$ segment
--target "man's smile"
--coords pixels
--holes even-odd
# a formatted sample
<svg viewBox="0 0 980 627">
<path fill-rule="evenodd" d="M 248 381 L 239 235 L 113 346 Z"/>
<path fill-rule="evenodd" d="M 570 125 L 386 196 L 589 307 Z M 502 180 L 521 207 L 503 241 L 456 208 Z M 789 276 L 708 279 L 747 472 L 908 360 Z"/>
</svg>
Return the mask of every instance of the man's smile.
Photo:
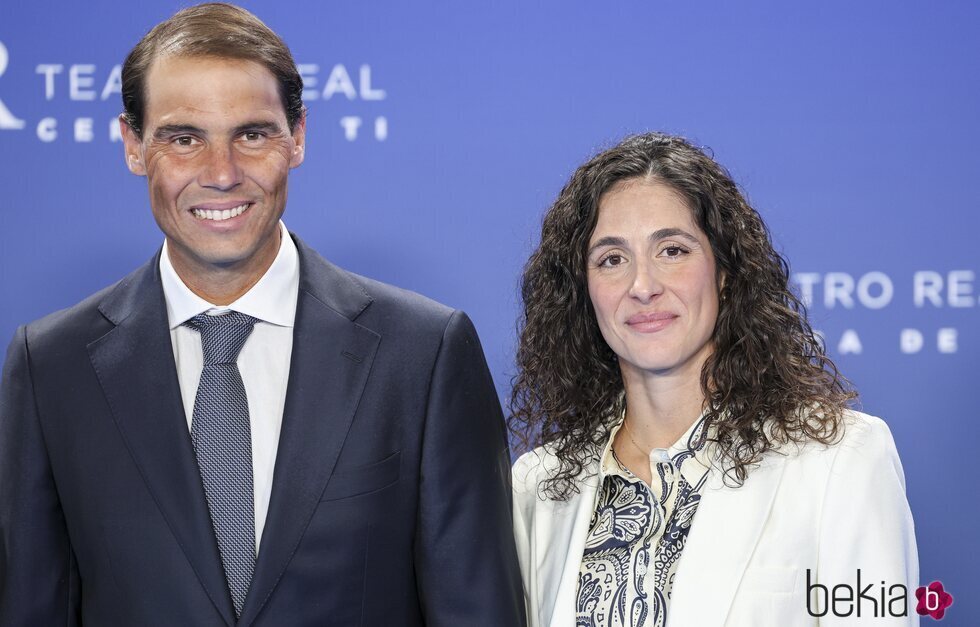
<svg viewBox="0 0 980 627">
<path fill-rule="evenodd" d="M 196 218 L 205 220 L 220 221 L 226 220 L 237 217 L 243 214 L 253 204 L 247 202 L 229 209 L 227 208 L 192 208 L 191 212 Z"/>
</svg>

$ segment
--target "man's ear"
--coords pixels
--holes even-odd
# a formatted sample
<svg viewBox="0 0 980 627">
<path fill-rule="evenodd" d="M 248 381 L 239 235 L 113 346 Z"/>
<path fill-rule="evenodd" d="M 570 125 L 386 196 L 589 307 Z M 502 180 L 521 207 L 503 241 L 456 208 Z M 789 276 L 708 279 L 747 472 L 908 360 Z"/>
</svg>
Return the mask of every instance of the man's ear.
<svg viewBox="0 0 980 627">
<path fill-rule="evenodd" d="M 146 176 L 146 170 L 143 158 L 142 142 L 134 130 L 127 122 L 124 115 L 122 113 L 119 117 L 119 124 L 124 146 L 124 152 L 126 164 L 129 170 L 135 175 L 142 176 Z"/>
<path fill-rule="evenodd" d="M 305 108 L 302 114 L 297 121 L 291 134 L 294 141 L 294 146 L 292 154 L 290 157 L 290 168 L 295 168 L 302 164 L 305 158 L 305 137 L 306 113 Z"/>
</svg>

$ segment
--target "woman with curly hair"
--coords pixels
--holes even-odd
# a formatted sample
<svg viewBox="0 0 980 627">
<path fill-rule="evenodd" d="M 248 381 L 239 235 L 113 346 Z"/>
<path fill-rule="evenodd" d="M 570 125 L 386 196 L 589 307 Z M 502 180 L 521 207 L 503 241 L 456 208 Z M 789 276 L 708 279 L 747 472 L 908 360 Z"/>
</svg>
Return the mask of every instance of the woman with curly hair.
<svg viewBox="0 0 980 627">
<path fill-rule="evenodd" d="M 629 138 L 578 168 L 544 218 L 540 244 L 527 263 L 522 280 L 523 312 L 510 424 L 528 450 L 513 467 L 515 529 L 532 627 L 687 627 L 836 624 L 837 620 L 871 619 L 872 624 L 915 624 L 907 590 L 917 582 L 917 557 L 902 468 L 888 427 L 881 420 L 847 408 L 855 396 L 826 354 L 789 285 L 788 263 L 774 250 L 765 224 L 721 166 L 682 138 L 652 133 Z M 839 583 L 854 591 L 848 600 Z"/>
</svg>

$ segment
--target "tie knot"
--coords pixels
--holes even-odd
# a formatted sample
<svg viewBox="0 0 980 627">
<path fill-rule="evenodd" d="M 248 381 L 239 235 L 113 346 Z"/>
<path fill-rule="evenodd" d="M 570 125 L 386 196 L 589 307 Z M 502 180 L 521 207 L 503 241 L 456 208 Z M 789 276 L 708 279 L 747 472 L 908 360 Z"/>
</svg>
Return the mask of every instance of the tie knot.
<svg viewBox="0 0 980 627">
<path fill-rule="evenodd" d="M 231 311 L 225 314 L 216 315 L 200 314 L 188 320 L 182 324 L 198 331 L 201 335 L 201 339 L 205 366 L 226 363 L 235 363 L 239 353 L 253 329 L 256 319 L 250 316 L 235 311 Z"/>
</svg>

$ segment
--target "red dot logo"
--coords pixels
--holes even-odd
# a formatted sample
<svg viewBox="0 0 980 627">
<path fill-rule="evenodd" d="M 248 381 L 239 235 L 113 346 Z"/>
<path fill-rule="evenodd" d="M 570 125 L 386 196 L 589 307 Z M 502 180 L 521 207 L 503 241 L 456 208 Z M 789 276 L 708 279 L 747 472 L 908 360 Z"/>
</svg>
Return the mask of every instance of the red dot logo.
<svg viewBox="0 0 980 627">
<path fill-rule="evenodd" d="M 942 582 L 938 581 L 934 581 L 927 586 L 921 586 L 915 591 L 915 595 L 918 600 L 916 611 L 920 616 L 929 616 L 936 620 L 941 620 L 944 616 L 947 608 L 952 605 L 953 601 L 952 595 L 945 591 Z"/>
</svg>

